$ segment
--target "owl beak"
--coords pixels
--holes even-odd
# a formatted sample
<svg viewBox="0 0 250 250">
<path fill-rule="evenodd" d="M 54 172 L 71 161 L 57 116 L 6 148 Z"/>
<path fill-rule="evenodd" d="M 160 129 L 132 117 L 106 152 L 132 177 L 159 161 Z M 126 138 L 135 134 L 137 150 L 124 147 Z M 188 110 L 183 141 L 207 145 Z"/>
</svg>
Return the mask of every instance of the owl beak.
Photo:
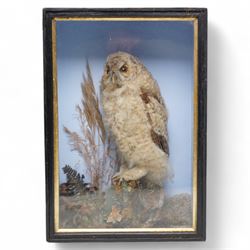
<svg viewBox="0 0 250 250">
<path fill-rule="evenodd" d="M 116 78 L 114 74 L 113 74 L 111 78 L 112 80 L 112 84 L 115 84 L 115 79 L 116 81 L 115 77 Z"/>
<path fill-rule="evenodd" d="M 115 84 L 117 81 L 117 77 L 115 73 L 113 71 L 111 74 L 111 78 L 112 84 Z"/>
<path fill-rule="evenodd" d="M 121 87 L 121 84 L 119 84 L 118 78 L 116 74 L 114 73 L 116 72 L 110 72 L 109 81 L 110 84 L 115 85 L 118 87 Z"/>
<path fill-rule="evenodd" d="M 112 84 L 113 72 L 109 72 L 108 76 L 108 80 L 109 84 Z"/>
</svg>

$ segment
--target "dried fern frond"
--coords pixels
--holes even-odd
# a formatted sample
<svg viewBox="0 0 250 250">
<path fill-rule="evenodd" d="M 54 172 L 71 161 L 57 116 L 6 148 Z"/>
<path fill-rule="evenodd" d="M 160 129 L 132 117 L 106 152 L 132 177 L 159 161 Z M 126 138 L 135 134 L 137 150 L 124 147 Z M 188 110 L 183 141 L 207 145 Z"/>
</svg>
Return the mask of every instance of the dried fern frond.
<svg viewBox="0 0 250 250">
<path fill-rule="evenodd" d="M 74 169 L 70 166 L 69 165 L 65 165 L 62 169 L 67 178 L 67 182 L 60 185 L 60 191 L 61 195 L 71 196 L 79 194 L 85 194 L 86 192 L 90 192 L 95 191 L 98 189 L 96 187 L 92 187 L 90 183 L 85 182 L 85 177 L 83 174 L 81 175 Z"/>
</svg>

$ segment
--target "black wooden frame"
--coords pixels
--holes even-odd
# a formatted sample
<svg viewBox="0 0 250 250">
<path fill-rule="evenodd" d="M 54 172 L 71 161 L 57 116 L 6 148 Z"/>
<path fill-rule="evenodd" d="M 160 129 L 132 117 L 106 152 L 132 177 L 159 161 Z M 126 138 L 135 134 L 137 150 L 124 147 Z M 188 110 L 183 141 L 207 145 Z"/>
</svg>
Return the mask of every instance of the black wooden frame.
<svg viewBox="0 0 250 250">
<path fill-rule="evenodd" d="M 142 8 L 138 9 L 72 9 L 47 8 L 43 10 L 43 30 L 44 52 L 44 87 L 45 147 L 46 175 L 46 210 L 47 232 L 47 240 L 51 242 L 63 242 L 100 241 L 204 241 L 206 229 L 206 143 L 207 95 L 207 9 L 203 8 L 174 8 L 146 9 Z M 56 17 L 195 17 L 198 21 L 198 132 L 197 185 L 197 230 L 194 232 L 160 232 L 156 233 L 148 232 L 99 232 L 77 233 L 56 233 L 54 229 L 54 197 L 53 176 L 54 172 L 53 125 L 53 76 L 52 53 L 52 20 Z"/>
</svg>

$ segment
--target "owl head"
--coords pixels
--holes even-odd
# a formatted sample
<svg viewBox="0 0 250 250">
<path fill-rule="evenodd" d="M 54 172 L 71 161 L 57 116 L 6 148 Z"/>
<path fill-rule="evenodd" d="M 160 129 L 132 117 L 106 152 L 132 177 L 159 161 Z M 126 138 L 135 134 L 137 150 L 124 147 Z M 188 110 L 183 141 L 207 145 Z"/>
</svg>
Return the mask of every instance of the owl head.
<svg viewBox="0 0 250 250">
<path fill-rule="evenodd" d="M 113 54 L 112 54 L 107 57 L 107 60 L 104 68 L 104 72 L 102 78 L 102 82 L 103 88 L 108 87 L 108 86 L 113 89 L 122 87 L 124 85 L 129 83 L 136 78 L 139 73 L 141 69 L 141 65 L 142 65 L 138 59 L 130 54 L 125 52 L 117 52 Z"/>
</svg>

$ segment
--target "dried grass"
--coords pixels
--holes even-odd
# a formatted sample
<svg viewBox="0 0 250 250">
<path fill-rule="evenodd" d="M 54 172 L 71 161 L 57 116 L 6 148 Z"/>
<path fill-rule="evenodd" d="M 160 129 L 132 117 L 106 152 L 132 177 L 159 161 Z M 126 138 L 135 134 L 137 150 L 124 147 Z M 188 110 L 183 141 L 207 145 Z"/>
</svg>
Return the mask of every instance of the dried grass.
<svg viewBox="0 0 250 250">
<path fill-rule="evenodd" d="M 82 99 L 80 104 L 76 106 L 77 118 L 79 122 L 80 130 L 80 134 L 71 130 L 64 126 L 64 131 L 67 135 L 72 150 L 78 152 L 86 164 L 86 171 L 90 178 L 92 185 L 100 189 L 104 186 L 110 183 L 112 176 L 118 167 L 119 159 L 116 148 L 110 135 L 106 133 L 102 116 L 99 98 L 96 92 L 89 64 L 87 61 L 86 70 L 86 75 L 83 73 L 83 81 L 81 84 Z"/>
</svg>

